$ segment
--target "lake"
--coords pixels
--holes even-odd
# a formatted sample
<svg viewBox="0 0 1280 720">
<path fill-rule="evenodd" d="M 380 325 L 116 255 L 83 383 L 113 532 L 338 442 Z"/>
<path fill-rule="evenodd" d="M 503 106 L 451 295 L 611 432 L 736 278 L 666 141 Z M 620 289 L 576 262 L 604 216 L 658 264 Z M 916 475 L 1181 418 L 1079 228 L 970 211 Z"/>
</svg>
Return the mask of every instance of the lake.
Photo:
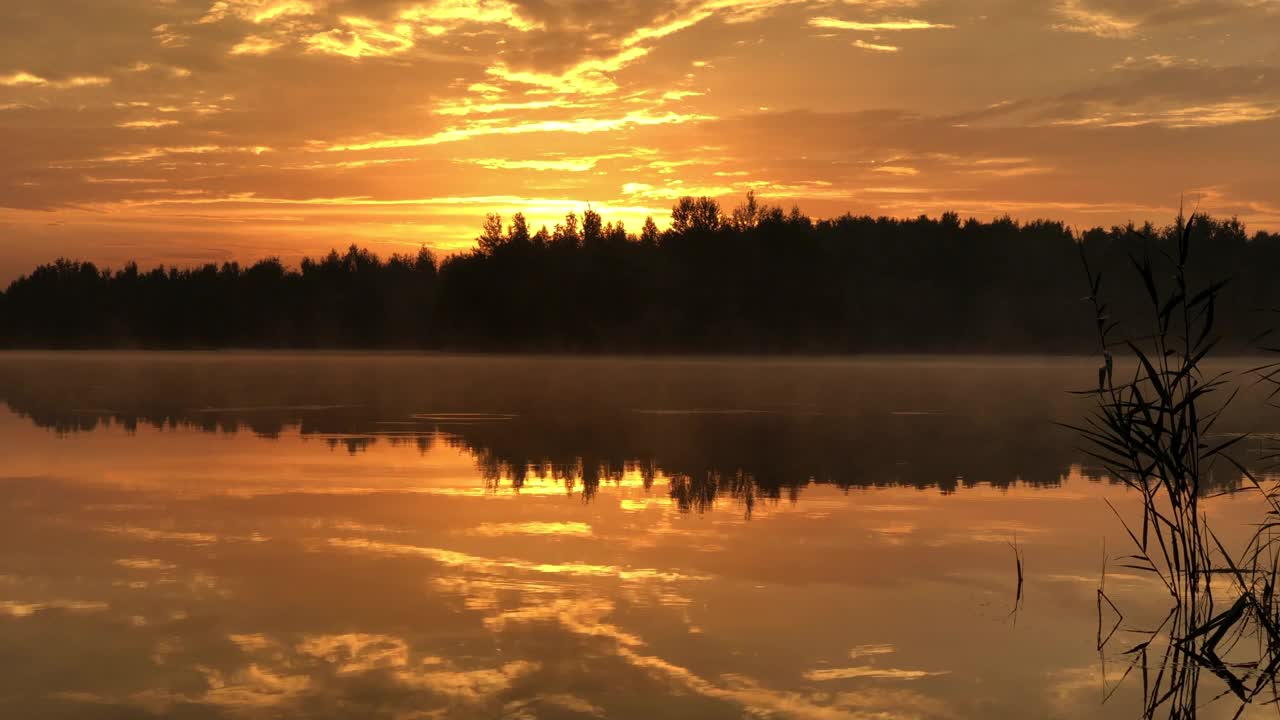
<svg viewBox="0 0 1280 720">
<path fill-rule="evenodd" d="M 1068 392 L 1096 381 L 1094 360 L 1052 358 L 662 359 L 320 354 L 0 353 L 0 433 L 0 716 L 18 718 L 878 718 L 1133 718 L 1142 712 L 1142 667 L 1131 669 L 1134 630 L 1158 625 L 1169 599 L 1151 578 L 1120 566 L 1129 542 L 1107 500 L 1123 515 L 1138 508 L 1134 494 L 1104 477 L 1057 422 L 1078 422 L 1090 405 Z M 1229 543 L 1262 511 L 1255 495 L 1243 492 L 1208 500 L 1205 512 Z M 1222 431 L 1277 432 L 1280 416 L 1250 392 Z M 1225 687 L 1208 674 L 1200 678 L 1200 717 L 1231 717 L 1237 706 L 1209 701 Z M 1238 475 L 1220 467 L 1212 478 L 1224 490 L 1238 485 Z M 1102 583 L 1116 610 L 1099 602 Z"/>
</svg>

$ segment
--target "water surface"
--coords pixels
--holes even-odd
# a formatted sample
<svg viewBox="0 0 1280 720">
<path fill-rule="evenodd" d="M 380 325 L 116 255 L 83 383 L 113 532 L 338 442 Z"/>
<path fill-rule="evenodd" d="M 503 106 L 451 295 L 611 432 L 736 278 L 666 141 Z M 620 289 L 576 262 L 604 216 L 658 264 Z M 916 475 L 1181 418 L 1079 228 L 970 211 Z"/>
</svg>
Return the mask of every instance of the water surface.
<svg viewBox="0 0 1280 720">
<path fill-rule="evenodd" d="M 0 366 L 0 639 L 0 714 L 6 717 L 627 718 L 1128 718 L 1136 715 L 1142 688 L 1118 645 L 1097 649 L 1103 557 L 1123 554 L 1126 539 L 1104 498 L 1127 512 L 1135 500 L 1088 465 L 1072 434 L 1053 423 L 1075 421 L 1088 406 L 1066 392 L 1095 378 L 1092 361 L 1039 358 L 820 360 L 703 360 L 236 354 L 2 354 Z M 1149 581 L 1111 562 L 1104 581 L 1132 627 L 1159 620 L 1168 605 Z M 1259 509 L 1247 493 L 1210 501 L 1207 511 L 1228 537 Z M 1231 428 L 1268 432 L 1280 419 L 1246 397 Z M 1222 689 L 1204 679 L 1205 718 L 1235 711 L 1206 701 Z M 1012 542 L 1025 552 L 1027 577 L 1019 600 Z M 1238 479 L 1222 471 L 1213 480 L 1228 489 Z"/>
</svg>

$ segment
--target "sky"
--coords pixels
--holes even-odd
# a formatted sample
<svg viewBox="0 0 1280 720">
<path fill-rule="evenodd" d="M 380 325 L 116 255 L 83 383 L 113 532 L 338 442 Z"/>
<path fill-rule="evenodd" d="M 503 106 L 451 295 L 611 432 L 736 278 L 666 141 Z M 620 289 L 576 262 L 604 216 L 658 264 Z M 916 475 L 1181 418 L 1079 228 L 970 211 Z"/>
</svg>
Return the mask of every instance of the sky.
<svg viewBox="0 0 1280 720">
<path fill-rule="evenodd" d="M 809 214 L 938 215 L 1059 219 L 1079 228 L 1174 218 L 1180 202 L 1218 215 L 1238 215 L 1252 229 L 1280 229 L 1280 0 L 87 0 L 9 1 L 0 5 L 0 283 L 62 255 L 117 266 L 127 260 L 181 265 L 276 256 L 288 262 L 356 242 L 382 253 L 470 249 L 486 213 L 524 211 L 536 227 L 588 206 L 638 232 L 646 214 L 664 225 L 675 197 L 712 195 L 731 207 L 750 190 L 771 204 L 798 205 Z"/>
</svg>

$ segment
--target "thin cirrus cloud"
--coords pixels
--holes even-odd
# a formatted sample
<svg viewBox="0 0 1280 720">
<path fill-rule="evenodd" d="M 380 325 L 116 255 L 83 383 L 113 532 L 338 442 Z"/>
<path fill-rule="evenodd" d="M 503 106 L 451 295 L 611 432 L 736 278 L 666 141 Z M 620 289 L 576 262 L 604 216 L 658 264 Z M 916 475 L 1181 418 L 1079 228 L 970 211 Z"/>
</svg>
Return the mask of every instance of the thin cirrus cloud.
<svg viewBox="0 0 1280 720">
<path fill-rule="evenodd" d="M 899 680 L 918 680 L 930 677 L 949 674 L 949 671 L 932 671 L 910 670 L 891 668 L 882 668 L 871 666 L 857 666 L 857 667 L 822 669 L 809 670 L 802 675 L 805 679 L 819 682 L 863 678 L 872 679 Z"/>
<path fill-rule="evenodd" d="M 234 55 L 266 55 L 296 40 L 309 53 L 343 57 L 353 60 L 393 57 L 415 50 L 422 42 L 448 34 L 462 27 L 472 25 L 494 25 L 521 31 L 533 30 L 542 26 L 524 17 L 517 6 L 504 0 L 485 0 L 481 2 L 450 0 L 411 4 L 389 18 L 382 19 L 354 13 L 343 13 L 331 16 L 305 0 L 232 0 L 225 2 L 216 2 L 196 24 L 214 24 L 236 19 L 277 30 L 274 36 L 257 32 L 244 37 L 228 51 Z"/>
<path fill-rule="evenodd" d="M 497 537 L 517 535 L 548 536 L 589 537 L 593 535 L 593 529 L 589 524 L 578 522 L 542 522 L 535 521 L 516 523 L 483 523 L 471 530 L 471 534 L 489 537 Z"/>
<path fill-rule="evenodd" d="M 657 115 L 638 110 L 620 117 L 606 118 L 578 118 L 571 120 L 549 120 L 503 125 L 488 123 L 475 123 L 459 127 L 447 128 L 429 136 L 380 139 L 346 144 L 336 144 L 323 148 L 328 151 L 359 151 L 417 147 L 459 142 L 489 135 L 521 135 L 535 133 L 555 133 L 584 134 L 605 133 L 631 127 L 686 123 L 714 119 L 710 116 L 669 112 Z"/>
<path fill-rule="evenodd" d="M 597 162 L 592 158 L 552 160 L 508 160 L 497 158 L 482 158 L 462 161 L 490 169 L 554 171 L 559 172 L 584 172 L 594 169 Z"/>
<path fill-rule="evenodd" d="M 858 39 L 852 42 L 853 46 L 866 50 L 884 53 L 897 53 L 901 49 L 897 46 L 880 43 L 869 42 Z"/>
<path fill-rule="evenodd" d="M 0 75 L 0 86 L 9 87 L 46 87 L 60 89 L 95 87 L 105 86 L 111 84 L 111 78 L 97 75 L 75 75 L 59 80 L 53 80 L 25 71 L 17 71 L 6 75 Z"/>
<path fill-rule="evenodd" d="M 232 55 L 264 55 L 272 52 L 283 46 L 283 42 L 276 39 L 254 35 L 249 35 L 233 46 L 228 52 Z"/>
<path fill-rule="evenodd" d="M 215 23 L 230 17 L 234 17 L 257 24 L 267 23 L 283 18 L 313 15 L 316 11 L 315 6 L 306 0 L 217 0 L 210 5 L 207 12 L 197 22 L 202 24 Z"/>
<path fill-rule="evenodd" d="M 143 120 L 134 120 L 119 123 L 115 126 L 126 129 L 151 129 L 175 126 L 180 123 L 175 120 L 168 120 L 147 119 Z"/>
<path fill-rule="evenodd" d="M 655 151 L 648 149 L 638 149 L 628 152 L 579 157 L 563 157 L 536 159 L 481 158 L 461 159 L 457 161 L 489 169 L 516 170 L 530 170 L 552 172 L 586 172 L 596 169 L 600 163 L 611 160 L 634 158 L 640 156 L 653 154 Z"/>
<path fill-rule="evenodd" d="M 397 24 L 385 29 L 374 21 L 357 17 L 346 17 L 341 20 L 343 26 L 309 36 L 305 41 L 309 51 L 319 53 L 336 55 L 354 59 L 373 57 L 387 57 L 410 51 L 415 45 L 415 31 L 409 24 Z"/>
<path fill-rule="evenodd" d="M 1056 0 L 1052 7 L 1054 17 L 1053 30 L 1087 34 L 1106 39 L 1146 38 L 1163 31 L 1187 31 L 1198 26 L 1224 26 L 1228 28 L 1247 22 L 1258 22 L 1273 29 L 1280 10 L 1272 0 L 1182 0 L 1178 2 L 1146 2 L 1139 0 Z"/>
<path fill-rule="evenodd" d="M 1094 113 L 1073 118 L 1054 121 L 1056 125 L 1116 128 L 1133 128 L 1145 126 L 1158 126 L 1177 129 L 1199 128 L 1260 122 L 1280 118 L 1280 104 L 1274 103 L 1263 104 L 1246 101 L 1229 101 L 1136 111 L 1101 109 Z"/>
<path fill-rule="evenodd" d="M 1084 0 L 1061 0 L 1054 9 L 1058 19 L 1053 25 L 1054 29 L 1070 32 L 1089 34 L 1105 38 L 1126 38 L 1132 36 L 1141 24 L 1138 20 L 1120 15 L 1107 10 L 1089 6 Z"/>
<path fill-rule="evenodd" d="M 816 28 L 865 32 L 903 31 L 938 29 L 954 29 L 955 25 L 918 19 L 895 19 L 875 21 L 856 21 L 823 16 L 810 19 L 810 25 Z"/>
</svg>

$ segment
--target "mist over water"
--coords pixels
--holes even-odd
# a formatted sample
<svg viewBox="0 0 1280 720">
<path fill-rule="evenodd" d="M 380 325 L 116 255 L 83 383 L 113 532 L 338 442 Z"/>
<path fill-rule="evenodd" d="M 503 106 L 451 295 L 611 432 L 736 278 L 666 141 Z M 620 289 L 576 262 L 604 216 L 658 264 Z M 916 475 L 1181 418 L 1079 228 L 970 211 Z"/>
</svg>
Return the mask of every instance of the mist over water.
<svg viewBox="0 0 1280 720">
<path fill-rule="evenodd" d="M 0 356 L 0 537 L 0 708 L 13 717 L 682 717 L 913 718 L 1134 717 L 1141 686 L 1121 679 L 1125 659 L 1098 652 L 1096 597 L 1104 549 L 1123 546 L 1123 533 L 1103 499 L 1128 509 L 1136 500 L 1089 465 L 1071 432 L 1053 423 L 1077 421 L 1088 402 L 1067 394 L 1095 377 L 1091 360 L 1026 357 L 720 360 L 390 355 L 184 354 L 4 354 Z M 1105 582 L 1135 624 L 1164 610 L 1148 579 L 1112 567 Z M 1250 395 L 1222 431 L 1272 432 L 1277 419 Z M 1223 529 L 1259 511 L 1250 497 L 1228 495 L 1205 504 Z M 1019 607 L 1012 541 L 1026 554 L 1026 579 Z M 1228 490 L 1239 478 L 1221 471 L 1213 483 Z"/>
</svg>

